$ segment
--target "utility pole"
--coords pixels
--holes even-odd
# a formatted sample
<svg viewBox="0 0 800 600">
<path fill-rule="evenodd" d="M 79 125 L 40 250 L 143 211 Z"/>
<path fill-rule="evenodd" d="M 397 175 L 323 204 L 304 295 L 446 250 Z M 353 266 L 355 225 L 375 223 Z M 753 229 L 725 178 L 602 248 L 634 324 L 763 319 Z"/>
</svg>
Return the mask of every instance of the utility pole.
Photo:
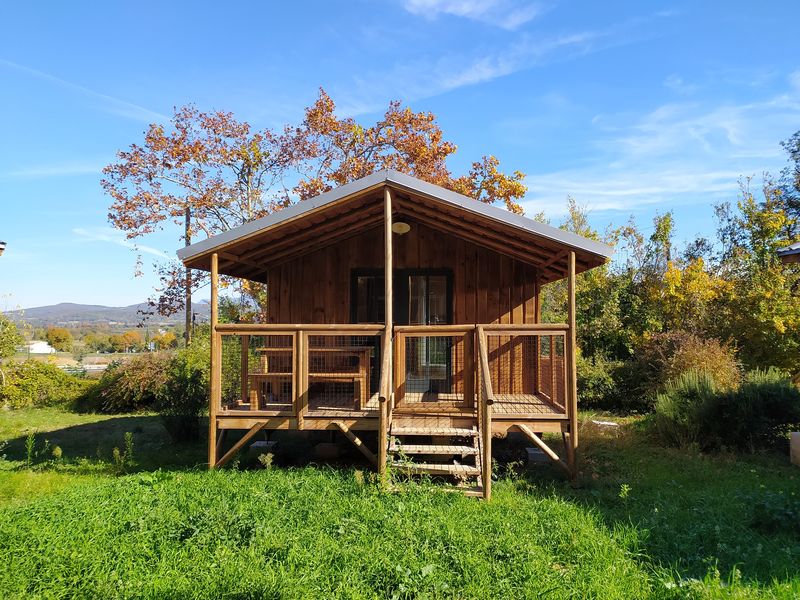
<svg viewBox="0 0 800 600">
<path fill-rule="evenodd" d="M 186 289 L 185 304 L 185 331 L 184 335 L 186 348 L 191 342 L 192 318 L 191 293 L 192 277 L 190 268 L 186 266 L 185 273 L 185 285 Z M 187 206 L 185 209 L 185 246 L 191 245 L 191 229 L 190 225 L 191 209 Z"/>
</svg>

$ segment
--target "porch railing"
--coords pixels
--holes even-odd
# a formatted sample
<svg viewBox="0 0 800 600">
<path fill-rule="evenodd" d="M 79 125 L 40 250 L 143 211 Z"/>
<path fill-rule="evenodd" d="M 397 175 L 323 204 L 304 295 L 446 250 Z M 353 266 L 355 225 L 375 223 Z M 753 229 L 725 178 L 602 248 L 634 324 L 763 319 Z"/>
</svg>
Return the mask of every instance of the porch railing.
<svg viewBox="0 0 800 600">
<path fill-rule="evenodd" d="M 379 325 L 297 325 L 219 324 L 215 329 L 218 358 L 214 361 L 215 379 L 220 383 L 213 388 L 212 402 L 218 415 L 245 412 L 253 416 L 296 416 L 299 426 L 307 416 L 317 414 L 377 414 L 379 407 L 382 343 L 384 327 Z"/>
<path fill-rule="evenodd" d="M 300 425 L 308 415 L 347 414 L 382 417 L 382 426 L 390 427 L 394 411 L 451 410 L 457 412 L 480 410 L 479 398 L 489 390 L 495 419 L 518 417 L 563 419 L 572 417 L 569 327 L 565 324 L 397 326 L 389 338 L 383 325 L 340 324 L 330 325 L 218 324 L 215 329 L 217 355 L 212 400 L 216 415 L 247 412 L 253 416 L 294 416 Z M 393 359 L 390 363 L 389 344 L 393 344 Z"/>
</svg>

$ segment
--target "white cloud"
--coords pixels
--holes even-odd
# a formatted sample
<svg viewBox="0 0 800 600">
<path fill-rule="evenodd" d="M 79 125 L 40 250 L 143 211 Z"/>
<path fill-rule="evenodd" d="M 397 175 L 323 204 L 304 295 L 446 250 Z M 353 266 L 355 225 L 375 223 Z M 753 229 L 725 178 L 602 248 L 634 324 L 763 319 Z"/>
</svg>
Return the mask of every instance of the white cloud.
<svg viewBox="0 0 800 600">
<path fill-rule="evenodd" d="M 792 124 L 800 122 L 800 88 L 747 103 L 713 103 L 700 101 L 665 104 L 637 117 L 628 113 L 596 116 L 592 121 L 595 130 L 588 161 L 583 167 L 552 172 L 532 172 L 525 180 L 530 190 L 523 204 L 529 214 L 545 210 L 549 214 L 560 215 L 564 213 L 566 196 L 571 195 L 594 211 L 632 211 L 662 203 L 665 211 L 675 205 L 695 203 L 706 205 L 723 200 L 735 200 L 740 176 L 760 176 L 765 170 L 776 174 L 785 165 L 785 155 L 778 143 L 793 133 Z"/>
<path fill-rule="evenodd" d="M 27 74 L 69 90 L 92 100 L 98 108 L 108 113 L 131 119 L 148 123 L 156 121 L 168 121 L 169 117 L 130 102 L 92 90 L 81 85 L 70 82 L 45 72 L 0 58 L 0 66 L 4 66 Z"/>
<path fill-rule="evenodd" d="M 603 31 L 584 31 L 546 37 L 533 37 L 526 34 L 519 35 L 505 47 L 475 56 L 447 55 L 434 59 L 425 58 L 400 64 L 389 70 L 357 78 L 344 89 L 334 91 L 333 95 L 339 100 L 339 112 L 348 115 L 356 115 L 383 109 L 386 105 L 387 97 L 400 97 L 407 102 L 439 95 L 465 86 L 483 83 L 557 59 L 587 54 L 609 46 L 625 43 L 624 36 L 618 36 L 618 31 L 610 29 Z"/>
<path fill-rule="evenodd" d="M 403 5 L 406 10 L 412 14 L 432 19 L 442 14 L 465 18 L 510 30 L 514 30 L 533 20 L 543 12 L 542 3 L 516 0 L 405 0 Z"/>
<path fill-rule="evenodd" d="M 123 232 L 109 227 L 96 227 L 92 228 L 75 228 L 71 231 L 80 238 L 80 241 L 93 242 L 101 242 L 108 243 L 127 248 L 140 253 L 153 255 L 163 259 L 172 260 L 177 260 L 175 256 L 171 256 L 164 252 L 150 246 L 136 244 L 127 239 Z"/>
</svg>

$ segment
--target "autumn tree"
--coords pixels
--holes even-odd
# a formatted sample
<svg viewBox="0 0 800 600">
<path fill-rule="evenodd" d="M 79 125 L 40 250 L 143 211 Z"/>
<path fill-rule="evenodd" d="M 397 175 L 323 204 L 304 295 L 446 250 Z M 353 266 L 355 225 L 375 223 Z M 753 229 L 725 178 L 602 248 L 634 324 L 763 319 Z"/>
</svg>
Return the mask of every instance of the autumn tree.
<svg viewBox="0 0 800 600">
<path fill-rule="evenodd" d="M 152 340 L 157 350 L 164 350 L 176 347 L 177 342 L 177 338 L 175 334 L 171 331 L 167 331 L 162 333 L 159 333 L 153 336 Z"/>
<path fill-rule="evenodd" d="M 73 342 L 73 338 L 70 332 L 66 328 L 60 327 L 48 327 L 46 331 L 45 339 L 56 351 L 63 352 L 69 352 L 72 348 Z"/>
<path fill-rule="evenodd" d="M 160 230 L 182 226 L 187 208 L 192 214 L 189 236 L 211 236 L 382 169 L 391 168 L 449 188 L 488 203 L 501 203 L 514 212 L 522 212 L 518 201 L 524 194 L 523 173 L 502 174 L 497 158 L 488 155 L 473 163 L 468 173 L 454 176 L 447 166 L 447 159 L 457 150 L 455 144 L 446 140 L 432 113 L 417 112 L 392 101 L 382 118 L 373 124 L 364 126 L 351 118 L 336 116 L 334 101 L 321 89 L 317 100 L 306 110 L 302 123 L 276 131 L 269 129 L 257 130 L 228 112 L 203 112 L 191 105 L 176 109 L 170 124 L 151 124 L 142 142 L 118 153 L 116 162 L 105 167 L 102 187 L 113 200 L 108 213 L 111 223 L 134 241 Z M 171 314 L 181 308 L 186 287 L 182 267 L 175 262 L 158 265 L 162 283 L 152 303 L 162 314 Z M 263 309 L 265 303 L 264 287 L 250 282 L 237 282 L 242 292 Z M 194 287 L 204 284 L 203 277 L 193 279 Z"/>
<path fill-rule="evenodd" d="M 787 232 L 796 231 L 797 223 L 786 204 L 783 191 L 767 177 L 759 199 L 751 189 L 751 180 L 747 179 L 742 182 L 740 197 L 735 208 L 727 204 L 716 207 L 719 226 L 718 236 L 721 242 L 718 271 L 728 282 L 729 292 L 716 303 L 713 320 L 708 328 L 717 336 L 735 343 L 745 364 L 751 367 L 779 366 L 792 371 L 797 371 L 797 357 L 800 353 L 800 268 L 796 265 L 782 265 L 776 254 L 777 250 L 789 243 L 800 240 L 800 232 L 787 239 Z"/>
</svg>

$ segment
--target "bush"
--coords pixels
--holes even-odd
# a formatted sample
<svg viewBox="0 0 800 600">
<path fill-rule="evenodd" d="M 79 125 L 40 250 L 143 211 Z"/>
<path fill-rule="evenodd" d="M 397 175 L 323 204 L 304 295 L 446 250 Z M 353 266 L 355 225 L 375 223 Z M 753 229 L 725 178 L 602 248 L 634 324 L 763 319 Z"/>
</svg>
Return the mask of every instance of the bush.
<svg viewBox="0 0 800 600">
<path fill-rule="evenodd" d="M 748 373 L 745 381 L 737 390 L 719 391 L 711 375 L 703 372 L 690 372 L 669 383 L 664 391 L 657 396 L 655 421 L 658 432 L 667 443 L 683 446 L 693 444 L 705 450 L 716 449 L 724 447 L 752 452 L 785 444 L 788 432 L 800 426 L 800 390 L 793 386 L 788 376 L 775 369 L 767 371 L 755 371 Z"/>
<path fill-rule="evenodd" d="M 752 452 L 759 449 L 779 447 L 785 445 L 789 431 L 800 429 L 800 391 L 792 383 L 788 375 L 776 369 L 770 369 L 766 371 L 756 370 L 748 373 L 742 385 L 736 390 L 720 395 L 713 408 L 713 414 L 707 425 L 709 435 L 715 438 L 715 444 Z"/>
<path fill-rule="evenodd" d="M 615 380 L 615 376 L 623 364 L 621 361 L 611 361 L 600 354 L 590 359 L 584 358 L 582 354 L 578 353 L 576 358 L 578 379 L 578 396 L 582 407 L 607 408 L 617 407 L 620 403 L 619 393 Z"/>
<path fill-rule="evenodd" d="M 95 387 L 80 402 L 81 408 L 113 413 L 128 412 L 154 408 L 158 391 L 167 383 L 171 360 L 171 356 L 164 353 L 145 353 L 120 363 L 112 363 L 102 376 Z"/>
<path fill-rule="evenodd" d="M 694 334 L 679 331 L 654 335 L 637 347 L 633 358 L 625 364 L 618 374 L 620 392 L 628 404 L 639 405 L 643 408 L 651 408 L 657 395 L 665 390 L 668 382 L 677 380 L 681 375 L 694 371 L 706 373 L 713 381 L 715 389 L 723 391 L 736 389 L 741 379 L 741 368 L 732 348 L 713 338 L 703 339 Z"/>
<path fill-rule="evenodd" d="M 662 392 L 657 395 L 655 403 L 655 417 L 654 422 L 658 433 L 665 442 L 679 446 L 700 445 L 703 440 L 704 425 L 708 420 L 708 412 L 717 397 L 717 392 L 714 380 L 707 372 L 690 371 L 680 375 L 677 379 L 668 382 Z"/>
<path fill-rule="evenodd" d="M 0 401 L 6 406 L 13 408 L 20 408 L 30 406 L 48 406 L 71 403 L 93 385 L 90 381 L 76 377 L 63 371 L 53 364 L 31 360 L 20 363 L 11 363 L 3 366 L 6 381 L 4 386 L 0 388 Z"/>
<path fill-rule="evenodd" d="M 177 442 L 194 441 L 199 439 L 199 418 L 207 405 L 208 389 L 207 371 L 197 365 L 195 353 L 185 351 L 178 354 L 171 362 L 166 383 L 157 393 L 156 409 L 161 416 L 165 427 L 172 439 Z"/>
</svg>

